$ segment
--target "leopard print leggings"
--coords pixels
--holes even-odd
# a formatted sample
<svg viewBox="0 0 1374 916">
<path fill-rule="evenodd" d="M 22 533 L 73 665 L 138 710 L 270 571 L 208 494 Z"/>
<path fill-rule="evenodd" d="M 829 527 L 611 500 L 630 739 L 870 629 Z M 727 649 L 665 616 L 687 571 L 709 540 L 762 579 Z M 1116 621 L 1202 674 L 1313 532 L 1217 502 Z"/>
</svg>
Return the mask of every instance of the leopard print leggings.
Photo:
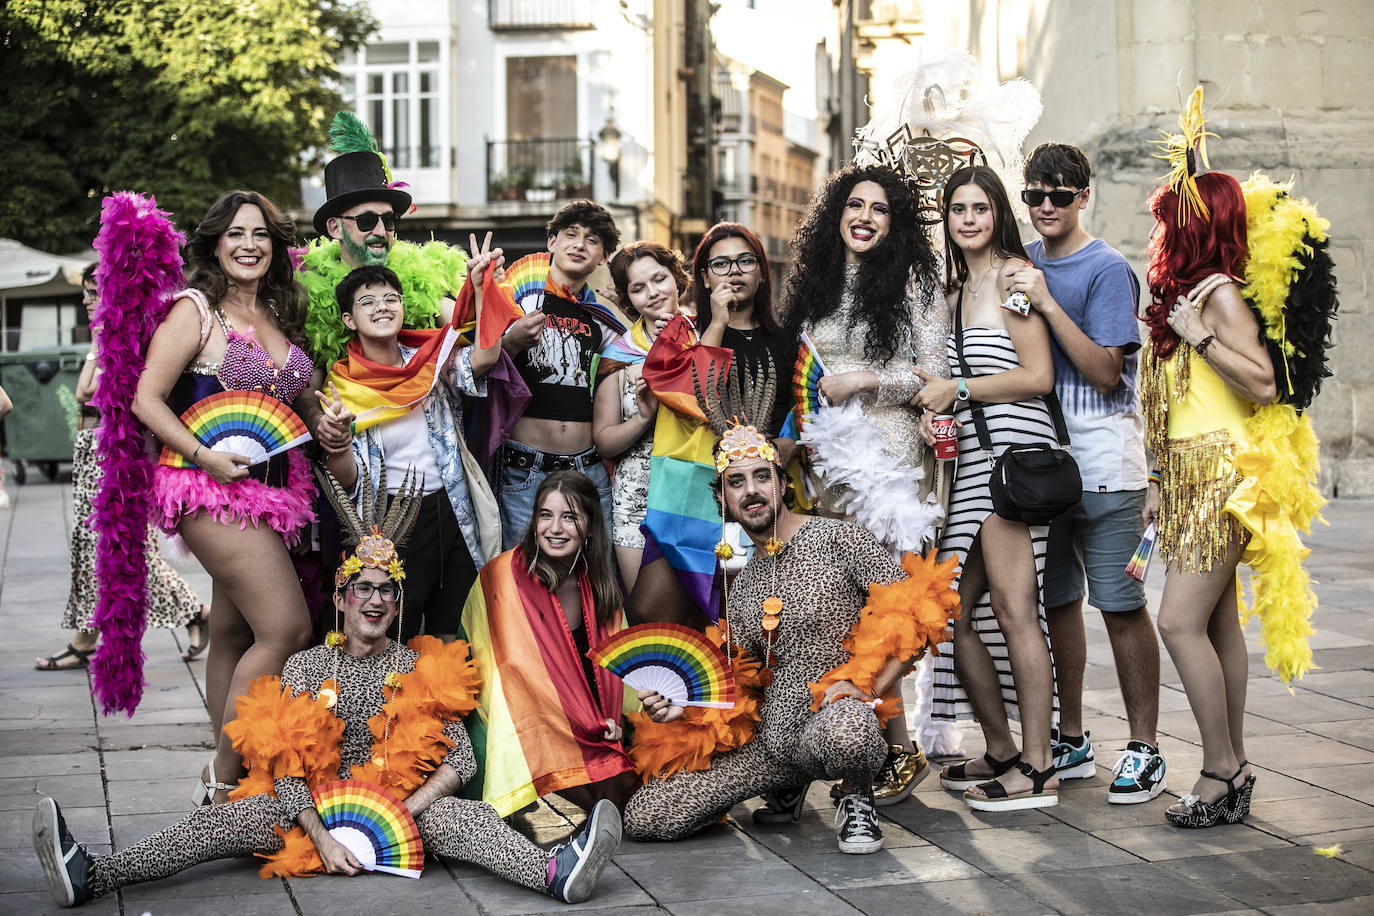
<svg viewBox="0 0 1374 916">
<path fill-rule="evenodd" d="M 655 779 L 633 794 L 624 811 L 625 834 L 636 840 L 680 840 L 716 822 L 738 803 L 766 792 L 819 779 L 843 779 L 855 786 L 870 787 L 889 750 L 873 709 L 857 700 L 843 700 L 832 704 L 806 718 L 785 760 L 770 755 L 765 744 L 777 746 L 778 742 L 751 741 L 737 749 L 713 758 L 709 770 L 678 773 L 666 779 Z"/>
<path fill-rule="evenodd" d="M 179 822 L 116 853 L 91 859 L 89 888 L 96 897 L 128 885 L 165 878 L 197 864 L 216 860 L 279 851 L 283 843 L 272 828 L 284 820 L 281 802 L 271 795 L 261 795 L 235 802 L 200 807 Z M 427 854 L 474 863 L 512 882 L 537 891 L 546 890 L 550 855 L 508 826 L 490 805 L 476 801 L 447 797 L 435 801 L 415 819 Z"/>
</svg>

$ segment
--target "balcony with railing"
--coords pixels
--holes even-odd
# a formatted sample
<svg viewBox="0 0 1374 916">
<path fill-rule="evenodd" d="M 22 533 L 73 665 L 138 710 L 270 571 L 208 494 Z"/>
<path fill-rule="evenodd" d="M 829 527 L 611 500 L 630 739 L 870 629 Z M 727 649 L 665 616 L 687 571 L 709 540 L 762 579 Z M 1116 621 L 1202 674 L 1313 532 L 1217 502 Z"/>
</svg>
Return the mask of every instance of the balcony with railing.
<svg viewBox="0 0 1374 916">
<path fill-rule="evenodd" d="M 593 13 L 594 0 L 488 0 L 489 14 L 489 27 L 495 31 L 534 30 L 567 30 L 596 28 Z"/>
<path fill-rule="evenodd" d="M 511 200 L 546 201 L 591 197 L 593 141 L 579 138 L 548 138 L 529 140 L 488 140 L 486 161 L 487 201 Z"/>
</svg>

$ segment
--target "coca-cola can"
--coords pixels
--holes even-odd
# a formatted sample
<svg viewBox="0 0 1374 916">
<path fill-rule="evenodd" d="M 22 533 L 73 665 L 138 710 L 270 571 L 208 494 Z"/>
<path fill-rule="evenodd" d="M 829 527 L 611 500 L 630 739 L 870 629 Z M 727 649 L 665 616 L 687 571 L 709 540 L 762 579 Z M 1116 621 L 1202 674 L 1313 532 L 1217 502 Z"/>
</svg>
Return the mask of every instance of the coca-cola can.
<svg viewBox="0 0 1374 916">
<path fill-rule="evenodd" d="M 937 415 L 932 421 L 932 426 L 936 439 L 934 446 L 934 454 L 937 460 L 951 460 L 957 457 L 958 452 L 957 433 L 955 418 L 951 415 Z"/>
</svg>

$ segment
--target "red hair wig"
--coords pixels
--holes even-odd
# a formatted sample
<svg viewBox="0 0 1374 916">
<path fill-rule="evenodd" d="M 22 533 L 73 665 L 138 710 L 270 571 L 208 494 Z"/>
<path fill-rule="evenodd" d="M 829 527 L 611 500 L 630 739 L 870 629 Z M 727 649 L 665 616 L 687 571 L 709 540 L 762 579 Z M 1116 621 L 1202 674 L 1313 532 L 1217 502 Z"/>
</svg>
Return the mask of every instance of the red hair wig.
<svg viewBox="0 0 1374 916">
<path fill-rule="evenodd" d="M 1155 190 L 1149 201 L 1150 211 L 1159 222 L 1147 248 L 1147 279 L 1152 299 L 1146 310 L 1146 319 L 1157 358 L 1168 358 L 1180 340 L 1167 322 L 1170 309 L 1180 296 L 1185 296 L 1200 282 L 1211 274 L 1222 273 L 1237 279 L 1242 277 L 1248 256 L 1245 202 L 1240 184 L 1234 177 L 1221 172 L 1210 172 L 1196 177 L 1198 189 L 1209 211 L 1208 218 L 1191 217 L 1184 226 L 1178 224 L 1179 202 L 1177 194 L 1166 184 Z"/>
<path fill-rule="evenodd" d="M 693 253 L 690 298 L 696 310 L 696 328 L 698 333 L 704 333 L 711 320 L 710 292 L 704 282 L 711 248 L 720 241 L 732 237 L 742 239 L 758 257 L 760 279 L 754 302 L 755 315 L 768 334 L 780 334 L 780 326 L 774 310 L 772 294 L 771 269 L 764 244 L 754 232 L 739 223 L 723 221 L 717 223 L 708 230 Z"/>
</svg>

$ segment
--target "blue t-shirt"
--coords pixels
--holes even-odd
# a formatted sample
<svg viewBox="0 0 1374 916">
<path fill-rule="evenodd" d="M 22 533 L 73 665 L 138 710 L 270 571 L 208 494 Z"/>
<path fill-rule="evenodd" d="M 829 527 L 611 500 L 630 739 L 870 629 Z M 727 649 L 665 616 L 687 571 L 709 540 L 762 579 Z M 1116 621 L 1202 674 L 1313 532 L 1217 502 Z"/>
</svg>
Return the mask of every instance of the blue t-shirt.
<svg viewBox="0 0 1374 916">
<path fill-rule="evenodd" d="M 1089 338 L 1101 346 L 1118 347 L 1125 351 L 1120 381 L 1110 393 L 1102 395 L 1081 374 L 1055 339 L 1051 341 L 1056 392 L 1060 398 L 1085 490 L 1120 491 L 1146 487 L 1143 429 L 1138 407 L 1137 379 L 1139 364 L 1140 334 L 1136 313 L 1142 287 L 1124 256 L 1100 239 L 1096 239 L 1064 258 L 1047 258 L 1042 239 L 1026 245 L 1030 260 L 1043 272 L 1050 293 L 1061 308 Z"/>
</svg>

